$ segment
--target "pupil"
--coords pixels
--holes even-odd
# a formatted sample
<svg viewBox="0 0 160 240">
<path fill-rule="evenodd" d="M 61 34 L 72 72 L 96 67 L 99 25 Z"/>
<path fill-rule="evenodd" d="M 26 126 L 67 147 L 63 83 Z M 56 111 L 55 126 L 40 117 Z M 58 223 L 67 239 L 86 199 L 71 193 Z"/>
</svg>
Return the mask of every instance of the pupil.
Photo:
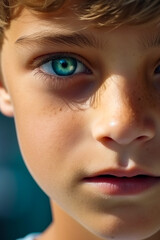
<svg viewBox="0 0 160 240">
<path fill-rule="evenodd" d="M 62 63 L 62 67 L 65 68 L 67 68 L 68 65 L 66 61 L 63 61 Z"/>
</svg>

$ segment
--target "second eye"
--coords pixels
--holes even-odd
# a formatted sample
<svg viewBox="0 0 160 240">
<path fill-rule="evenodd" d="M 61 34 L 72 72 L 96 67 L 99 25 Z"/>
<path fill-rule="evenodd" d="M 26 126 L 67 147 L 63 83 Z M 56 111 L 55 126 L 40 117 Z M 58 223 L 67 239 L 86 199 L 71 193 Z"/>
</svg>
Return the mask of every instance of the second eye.
<svg viewBox="0 0 160 240">
<path fill-rule="evenodd" d="M 154 71 L 155 74 L 160 74 L 160 65 L 158 65 Z"/>
<path fill-rule="evenodd" d="M 47 62 L 41 65 L 41 67 L 42 71 L 46 73 L 46 74 L 60 76 L 65 77 L 80 73 L 90 73 L 89 69 L 81 62 L 76 59 L 77 58 L 69 57 L 64 57 L 60 56 L 62 57 L 54 57 Z"/>
</svg>

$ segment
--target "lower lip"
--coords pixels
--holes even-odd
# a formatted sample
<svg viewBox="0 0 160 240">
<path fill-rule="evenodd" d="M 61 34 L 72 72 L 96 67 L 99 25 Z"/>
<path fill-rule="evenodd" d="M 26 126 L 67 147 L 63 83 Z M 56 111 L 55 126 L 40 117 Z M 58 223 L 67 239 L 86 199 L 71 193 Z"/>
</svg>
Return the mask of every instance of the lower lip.
<svg viewBox="0 0 160 240">
<path fill-rule="evenodd" d="M 132 195 L 139 194 L 151 188 L 155 185 L 159 183 L 160 183 L 160 178 L 158 177 L 140 176 L 142 177 L 127 177 L 97 177 L 87 178 L 86 177 L 85 182 L 88 183 L 93 186 L 97 189 L 104 194 L 109 195 Z"/>
</svg>

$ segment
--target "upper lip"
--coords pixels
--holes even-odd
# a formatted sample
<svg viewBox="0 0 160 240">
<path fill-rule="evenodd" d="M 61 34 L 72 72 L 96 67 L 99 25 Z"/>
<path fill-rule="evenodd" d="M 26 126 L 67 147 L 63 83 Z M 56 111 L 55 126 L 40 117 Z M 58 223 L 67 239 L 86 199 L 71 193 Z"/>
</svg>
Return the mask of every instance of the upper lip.
<svg viewBox="0 0 160 240">
<path fill-rule="evenodd" d="M 106 169 L 98 171 L 92 172 L 94 173 L 89 174 L 88 178 L 91 178 L 100 176 L 105 175 L 112 175 L 116 177 L 134 177 L 140 175 L 144 175 L 150 177 L 160 177 L 156 175 L 150 173 L 137 168 L 133 168 L 135 169 L 126 170 L 116 169 L 107 169 L 106 171 Z"/>
</svg>

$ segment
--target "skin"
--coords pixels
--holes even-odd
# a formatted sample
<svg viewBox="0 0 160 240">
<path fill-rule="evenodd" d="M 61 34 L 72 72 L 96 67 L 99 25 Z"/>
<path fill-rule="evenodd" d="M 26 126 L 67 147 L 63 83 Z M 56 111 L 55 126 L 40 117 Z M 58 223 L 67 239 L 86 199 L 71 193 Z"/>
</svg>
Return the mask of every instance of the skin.
<svg viewBox="0 0 160 240">
<path fill-rule="evenodd" d="M 159 146 L 160 138 L 160 73 L 154 73 L 158 65 L 160 46 L 146 48 L 142 42 L 147 41 L 157 32 L 158 27 L 155 23 L 136 26 L 124 26 L 112 31 L 106 27 L 98 29 L 94 27 L 87 26 L 85 22 L 80 22 L 74 14 L 68 10 L 60 19 L 54 17 L 61 16 L 61 12 L 38 16 L 24 9 L 18 17 L 12 21 L 10 26 L 5 32 L 6 36 L 1 51 L 1 73 L 5 88 L 1 83 L 0 94 L 0 104 L 2 113 L 8 116 L 14 116 L 21 151 L 27 166 L 37 182 L 50 198 L 55 221 L 37 240 L 68 240 L 72 239 L 95 240 L 105 239 L 126 240 L 160 240 L 160 183 L 145 192 L 132 196 L 107 196 L 96 191 L 86 184 L 82 184 L 82 179 L 88 174 L 104 169 L 118 169 L 130 171 L 135 168 L 140 168 L 144 171 L 160 177 L 160 150 Z M 80 59 L 91 70 L 90 74 L 84 73 L 77 74 L 72 78 L 67 78 L 58 86 L 60 80 L 43 74 L 39 67 L 34 65 L 38 58 L 58 52 L 69 52 L 76 56 L 80 55 Z M 48 43 L 38 44 L 29 40 L 16 44 L 17 39 L 38 32 L 45 33 L 47 31 L 53 34 L 57 33 L 70 34 L 77 32 L 94 36 L 100 44 L 95 48 L 87 45 L 82 47 Z"/>
</svg>

